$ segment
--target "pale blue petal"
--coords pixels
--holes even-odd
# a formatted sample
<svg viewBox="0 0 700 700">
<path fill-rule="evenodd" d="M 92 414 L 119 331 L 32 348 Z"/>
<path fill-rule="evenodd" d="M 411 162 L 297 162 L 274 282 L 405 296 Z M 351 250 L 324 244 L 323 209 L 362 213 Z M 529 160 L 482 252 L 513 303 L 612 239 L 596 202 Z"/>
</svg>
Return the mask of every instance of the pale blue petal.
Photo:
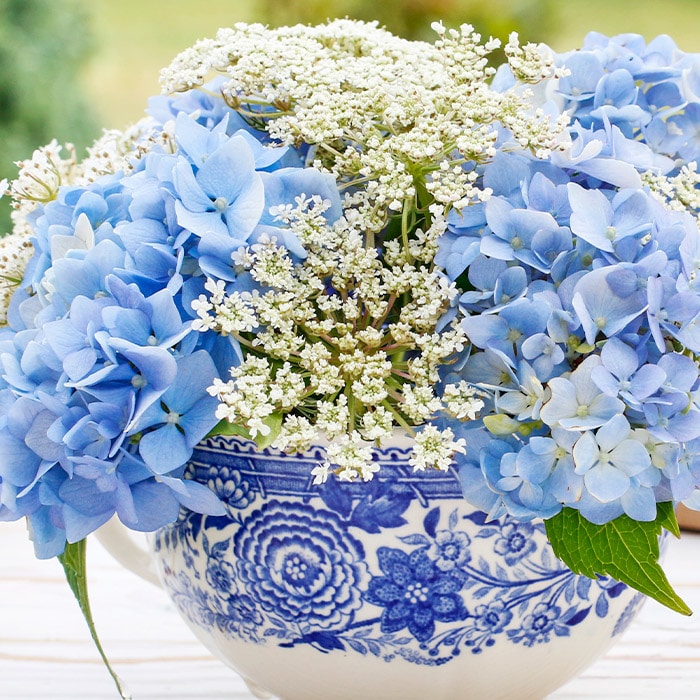
<svg viewBox="0 0 700 700">
<path fill-rule="evenodd" d="M 97 361 L 97 354 L 93 348 L 85 348 L 77 352 L 72 353 L 66 357 L 63 363 L 64 370 L 71 381 L 77 381 L 85 377 L 93 368 Z"/>
<path fill-rule="evenodd" d="M 637 521 L 648 522 L 654 521 L 657 516 L 657 505 L 655 496 L 653 490 L 644 488 L 629 489 L 619 500 L 627 516 Z"/>
<path fill-rule="evenodd" d="M 666 373 L 657 365 L 646 364 L 639 368 L 639 369 L 632 378 L 631 383 L 631 393 L 636 399 L 641 400 L 650 396 L 656 392 L 663 384 L 666 380 Z"/>
<path fill-rule="evenodd" d="M 591 495 L 598 500 L 604 503 L 608 503 L 618 499 L 630 488 L 630 479 L 624 472 L 607 463 L 599 463 L 584 474 L 584 482 L 585 486 Z"/>
<path fill-rule="evenodd" d="M 617 397 L 619 393 L 620 389 L 619 381 L 604 366 L 600 365 L 595 367 L 591 373 L 591 379 L 600 390 L 601 391 L 608 396 Z"/>
<path fill-rule="evenodd" d="M 572 452 L 576 474 L 583 474 L 588 472 L 599 460 L 599 449 L 594 434 L 588 430 L 574 444 Z"/>
<path fill-rule="evenodd" d="M 169 488 L 164 484 L 159 484 L 152 480 L 148 480 L 135 484 L 132 488 L 134 507 L 137 517 L 136 523 L 127 523 L 130 528 L 138 531 L 151 532 L 163 526 L 176 520 L 180 511 L 180 503 Z"/>
<path fill-rule="evenodd" d="M 225 506 L 217 496 L 205 485 L 191 480 L 174 478 L 165 476 L 160 476 L 157 480 L 171 488 L 176 497 L 183 506 L 198 513 L 220 516 L 227 513 Z"/>
<path fill-rule="evenodd" d="M 179 159 L 174 171 L 174 183 L 183 211 L 194 213 L 210 212 L 214 210 L 214 204 L 210 197 L 205 193 L 195 177 L 191 164 L 181 157 Z M 180 212 L 178 212 L 178 224 L 185 226 L 180 221 Z"/>
<path fill-rule="evenodd" d="M 206 194 L 213 198 L 223 197 L 230 203 L 239 197 L 243 196 L 250 185 L 251 180 L 260 179 L 255 173 L 255 163 L 252 151 L 246 140 L 238 136 L 234 136 L 212 153 L 205 161 L 195 176 L 197 183 Z"/>
<path fill-rule="evenodd" d="M 167 423 L 152 431 L 144 434 L 139 441 L 139 453 L 150 469 L 156 474 L 165 474 L 184 465 L 191 458 L 192 450 L 183 433 L 179 430 L 177 425 Z"/>
<path fill-rule="evenodd" d="M 618 338 L 612 337 L 604 345 L 601 351 L 601 359 L 604 366 L 616 377 L 621 380 L 629 379 L 636 370 L 639 364 L 639 359 L 636 352 Z"/>
</svg>

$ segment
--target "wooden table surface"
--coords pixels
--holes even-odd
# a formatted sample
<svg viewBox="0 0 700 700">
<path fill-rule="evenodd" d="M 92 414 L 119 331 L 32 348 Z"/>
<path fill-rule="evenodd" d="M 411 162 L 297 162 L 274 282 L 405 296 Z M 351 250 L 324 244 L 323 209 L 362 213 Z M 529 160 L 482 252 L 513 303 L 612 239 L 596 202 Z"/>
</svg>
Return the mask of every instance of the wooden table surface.
<svg viewBox="0 0 700 700">
<path fill-rule="evenodd" d="M 57 561 L 35 561 L 22 523 L 0 523 L 0 550 L 6 556 L 0 573 L 0 700 L 118 700 L 118 696 L 95 651 L 83 621 Z M 163 592 L 118 566 L 93 538 L 88 545 L 90 591 L 94 616 L 105 648 L 115 668 L 131 690 L 134 700 L 254 700 L 238 676 L 211 656 L 194 638 Z M 586 672 L 550 696 L 548 700 L 596 699 L 675 700 L 700 698 L 700 535 L 684 533 L 683 540 L 671 542 L 666 557 L 666 569 L 675 587 L 697 614 L 689 619 L 672 613 L 651 600 L 614 648 Z"/>
</svg>

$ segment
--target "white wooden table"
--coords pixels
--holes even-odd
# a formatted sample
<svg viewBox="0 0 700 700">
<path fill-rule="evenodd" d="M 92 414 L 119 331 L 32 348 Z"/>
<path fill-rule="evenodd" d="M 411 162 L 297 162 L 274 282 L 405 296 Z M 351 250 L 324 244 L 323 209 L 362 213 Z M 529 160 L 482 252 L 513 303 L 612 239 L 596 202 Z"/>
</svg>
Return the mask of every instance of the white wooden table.
<svg viewBox="0 0 700 700">
<path fill-rule="evenodd" d="M 117 700 L 118 696 L 97 654 L 57 561 L 36 562 L 22 523 L 0 523 L 0 549 L 4 559 L 0 573 L 0 700 Z M 237 675 L 208 654 L 182 622 L 163 592 L 118 566 L 98 543 L 92 539 L 88 546 L 90 589 L 93 611 L 104 646 L 118 673 L 127 682 L 135 700 L 254 700 Z M 670 577 L 679 592 L 698 614 L 688 619 L 670 612 L 653 602 L 648 602 L 637 619 L 610 653 L 578 678 L 551 696 L 548 700 L 572 700 L 576 699 L 617 700 L 628 698 L 638 700 L 697 699 L 700 695 L 700 535 L 684 533 L 682 542 L 671 542 L 665 563 Z"/>
</svg>

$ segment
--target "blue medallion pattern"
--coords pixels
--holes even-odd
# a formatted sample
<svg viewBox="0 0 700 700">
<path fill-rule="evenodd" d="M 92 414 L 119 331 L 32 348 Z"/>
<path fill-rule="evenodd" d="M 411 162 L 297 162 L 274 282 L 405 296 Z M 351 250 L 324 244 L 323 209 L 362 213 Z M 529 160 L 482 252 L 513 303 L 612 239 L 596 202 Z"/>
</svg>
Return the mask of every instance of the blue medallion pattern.
<svg viewBox="0 0 700 700">
<path fill-rule="evenodd" d="M 229 437 L 216 437 L 198 446 L 190 468 L 194 477 L 208 483 L 228 505 L 227 517 L 203 516 L 186 510 L 176 523 L 157 532 L 155 544 L 165 584 L 183 614 L 194 624 L 217 629 L 228 637 L 285 647 L 308 645 L 324 652 L 339 650 L 373 655 L 388 661 L 400 657 L 416 664 L 442 665 L 466 650 L 478 655 L 498 643 L 534 646 L 567 635 L 590 617 L 608 618 L 610 601 L 630 592 L 624 585 L 605 577 L 595 581 L 575 575 L 556 560 L 547 544 L 543 525 L 509 520 L 491 521 L 464 502 L 456 475 L 448 473 L 414 475 L 408 463 L 408 450 L 389 448 L 376 451 L 383 468 L 370 484 L 312 483 L 309 470 L 324 457 L 320 447 L 293 458 L 268 449 L 257 454 L 252 443 Z M 610 622 L 613 636 L 624 630 L 643 598 L 634 595 L 618 620 Z"/>
<path fill-rule="evenodd" d="M 367 575 L 362 544 L 347 534 L 340 519 L 333 512 L 321 510 L 314 511 L 307 506 L 272 501 L 249 517 L 233 538 L 233 549 L 239 580 L 264 612 L 293 622 L 303 635 L 316 628 L 325 629 L 345 625 L 362 604 L 360 585 Z"/>
</svg>

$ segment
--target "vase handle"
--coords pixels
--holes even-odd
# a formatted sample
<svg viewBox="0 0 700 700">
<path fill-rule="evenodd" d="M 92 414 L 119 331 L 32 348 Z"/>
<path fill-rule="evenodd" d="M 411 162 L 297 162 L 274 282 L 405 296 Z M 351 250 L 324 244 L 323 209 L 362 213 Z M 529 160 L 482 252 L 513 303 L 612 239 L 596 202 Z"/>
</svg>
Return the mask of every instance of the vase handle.
<svg viewBox="0 0 700 700">
<path fill-rule="evenodd" d="M 117 518 L 113 518 L 96 530 L 94 534 L 99 542 L 118 563 L 147 581 L 159 587 L 161 584 L 153 560 L 145 543 L 145 537 L 143 533 L 133 531 L 124 526 Z"/>
</svg>

